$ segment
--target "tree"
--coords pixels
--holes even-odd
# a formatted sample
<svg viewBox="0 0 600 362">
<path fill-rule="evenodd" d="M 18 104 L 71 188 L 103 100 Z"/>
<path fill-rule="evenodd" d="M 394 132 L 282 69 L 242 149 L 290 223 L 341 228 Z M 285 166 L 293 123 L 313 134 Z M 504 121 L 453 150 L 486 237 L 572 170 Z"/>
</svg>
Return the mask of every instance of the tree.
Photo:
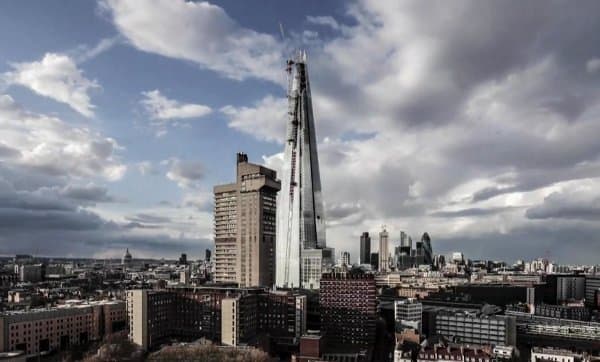
<svg viewBox="0 0 600 362">
<path fill-rule="evenodd" d="M 121 361 L 140 362 L 144 360 L 144 353 L 140 347 L 128 340 L 126 332 L 120 332 L 109 335 L 105 338 L 104 343 L 100 346 L 95 354 L 83 359 L 84 362 L 117 362 Z"/>
<path fill-rule="evenodd" d="M 165 347 L 160 350 L 149 355 L 148 360 L 153 362 L 180 361 L 192 361 L 215 362 L 235 361 L 242 362 L 267 362 L 270 360 L 268 354 L 257 349 L 253 348 L 244 348 L 222 347 L 206 344 L 193 343 L 192 344 L 169 346 Z"/>
</svg>

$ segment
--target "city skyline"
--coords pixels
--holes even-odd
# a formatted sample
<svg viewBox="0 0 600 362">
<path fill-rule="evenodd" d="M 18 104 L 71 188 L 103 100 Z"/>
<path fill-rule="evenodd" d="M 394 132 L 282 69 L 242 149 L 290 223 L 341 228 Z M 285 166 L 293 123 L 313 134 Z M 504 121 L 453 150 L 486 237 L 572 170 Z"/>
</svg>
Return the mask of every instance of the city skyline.
<svg viewBox="0 0 600 362">
<path fill-rule="evenodd" d="M 391 253 L 402 229 L 418 241 L 423 231 L 431 235 L 436 255 L 460 251 L 471 259 L 528 260 L 544 256 L 562 263 L 594 263 L 599 257 L 600 148 L 594 136 L 600 131 L 600 55 L 598 2 L 584 1 L 567 10 L 557 2 L 481 2 L 437 3 L 432 7 L 419 2 L 343 1 L 284 4 L 274 1 L 258 6 L 235 2 L 187 3 L 182 0 L 158 1 L 151 6 L 123 1 L 106 0 L 69 3 L 69 13 L 50 3 L 6 2 L 0 6 L 0 255 L 29 254 L 51 256 L 120 258 L 127 247 L 136 258 L 177 258 L 181 252 L 195 259 L 214 246 L 212 187 L 235 179 L 232 160 L 237 151 L 250 154 L 250 161 L 276 170 L 281 177 L 287 118 L 285 62 L 297 48 L 307 50 L 327 229 L 327 246 L 349 253 L 356 262 L 362 232 L 369 231 L 375 248 L 382 223 L 388 226 Z"/>
</svg>

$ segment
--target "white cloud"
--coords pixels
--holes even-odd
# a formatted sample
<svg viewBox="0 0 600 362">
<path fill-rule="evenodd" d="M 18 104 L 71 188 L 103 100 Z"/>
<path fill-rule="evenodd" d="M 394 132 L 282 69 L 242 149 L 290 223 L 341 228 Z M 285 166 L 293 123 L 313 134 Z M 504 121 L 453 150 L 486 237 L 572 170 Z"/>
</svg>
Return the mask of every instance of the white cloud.
<svg viewBox="0 0 600 362">
<path fill-rule="evenodd" d="M 307 16 L 307 20 L 308 22 L 313 24 L 327 26 L 335 30 L 341 29 L 340 28 L 340 26 L 338 22 L 331 16 Z"/>
<path fill-rule="evenodd" d="M 109 12 L 116 27 L 131 44 L 140 50 L 174 58 L 191 61 L 205 68 L 218 72 L 229 78 L 241 80 L 251 77 L 282 83 L 285 76 L 281 70 L 283 62 L 283 49 L 274 36 L 245 28 L 236 23 L 221 7 L 205 2 L 196 2 L 180 0 L 162 0 L 146 3 L 133 0 L 103 0 L 100 5 Z"/>
<path fill-rule="evenodd" d="M 113 202 L 117 200 L 109 194 L 107 188 L 102 186 L 97 185 L 92 182 L 88 182 L 90 183 L 77 185 L 78 184 L 70 184 L 66 185 L 57 192 L 61 197 L 65 197 L 69 198 L 85 203 L 108 202 Z"/>
<path fill-rule="evenodd" d="M 588 35 L 600 31 L 592 16 L 594 5 L 577 11 L 584 27 L 557 32 L 566 16 L 560 8 L 546 6 L 535 11 L 516 12 L 512 5 L 464 1 L 460 6 L 430 6 L 418 1 L 359 1 L 348 6 L 349 26 L 323 18 L 306 19 L 309 23 L 343 28 L 342 35 L 325 41 L 310 53 L 309 70 L 316 123 L 324 198 L 332 214 L 328 216 L 328 243 L 339 250 L 357 251 L 357 239 L 362 231 L 377 231 L 383 222 L 391 228 L 394 241 L 401 229 L 411 233 L 414 238 L 426 230 L 433 236 L 435 251 L 464 247 L 463 239 L 480 242 L 481 248 L 472 250 L 470 257 L 490 256 L 487 249 L 492 241 L 519 243 L 534 240 L 531 246 L 525 245 L 521 257 L 533 257 L 547 235 L 543 230 L 551 230 L 544 220 L 530 220 L 525 217 L 525 208 L 540 203 L 554 185 L 574 180 L 600 176 L 600 148 L 593 137 L 599 132 L 600 94 L 594 78 L 587 72 L 597 71 L 588 57 L 591 51 L 573 53 L 573 39 L 587 39 Z M 431 217 L 436 211 L 451 210 L 462 217 Z M 277 155 L 263 157 L 267 165 L 277 167 L 281 161 Z M 514 257 L 510 250 L 495 250 L 493 257 Z M 246 132 L 264 140 L 263 126 Z M 473 196 L 484 189 L 495 196 L 475 200 Z M 559 228 L 573 228 L 572 220 L 566 220 Z"/>
<path fill-rule="evenodd" d="M 183 197 L 182 206 L 185 207 L 192 207 L 197 209 L 201 211 L 210 211 L 210 207 L 212 206 L 213 198 L 213 193 L 206 191 L 198 191 L 194 192 L 188 193 Z"/>
<path fill-rule="evenodd" d="M 3 145 L 18 151 L 20 156 L 11 160 L 10 164 L 22 168 L 35 170 L 44 174 L 61 177 L 99 177 L 112 181 L 122 178 L 126 170 L 126 166 L 121 163 L 116 153 L 121 148 L 114 139 L 100 135 L 99 133 L 83 127 L 74 127 L 57 118 L 41 114 L 37 114 L 24 110 L 8 95 L 0 95 L 0 137 L 3 141 Z"/>
<path fill-rule="evenodd" d="M 167 178 L 177 183 L 179 187 L 186 188 L 194 188 L 199 186 L 199 181 L 205 177 L 204 165 L 199 161 L 190 161 L 173 158 L 162 162 L 163 164 L 171 166 L 166 174 Z"/>
<path fill-rule="evenodd" d="M 276 171 L 279 176 L 280 174 L 282 169 L 284 158 L 284 152 L 280 152 L 269 156 L 265 155 L 262 156 L 263 164 L 264 164 L 268 167 Z"/>
<path fill-rule="evenodd" d="M 598 179 L 586 179 L 566 186 L 558 187 L 558 190 L 551 193 L 541 202 L 537 205 L 528 209 L 525 216 L 530 219 L 556 219 L 579 220 L 588 220 L 595 223 L 600 215 L 600 189 L 598 186 Z"/>
<path fill-rule="evenodd" d="M 144 208 L 124 206 L 120 208 L 108 211 L 106 208 L 94 210 L 105 219 L 114 220 L 127 226 L 130 234 L 143 238 L 156 239 L 165 249 L 170 249 L 169 243 L 175 240 L 187 241 L 188 245 L 183 245 L 171 253 L 178 256 L 181 252 L 188 251 L 188 256 L 202 254 L 205 246 L 211 248 L 213 225 L 212 210 L 207 209 L 203 203 L 202 209 L 194 200 L 199 201 L 197 197 L 191 197 L 185 196 L 183 202 L 176 205 L 158 205 Z M 157 253 L 153 253 L 154 258 Z"/>
<path fill-rule="evenodd" d="M 89 60 L 94 58 L 99 55 L 107 51 L 116 45 L 123 41 L 120 36 L 113 36 L 115 37 L 105 38 L 101 39 L 94 47 L 82 46 L 78 47 L 74 52 L 75 54 L 74 59 L 75 57 L 77 63 L 81 63 Z"/>
<path fill-rule="evenodd" d="M 471 257 L 535 257 L 546 247 L 570 259 L 572 248 L 595 251 L 599 229 L 593 224 L 599 209 L 600 145 L 596 139 L 600 129 L 600 96 L 596 77 L 600 68 L 600 43 L 588 34 L 600 34 L 597 2 L 582 3 L 570 13 L 552 3 L 530 3 L 524 8 L 501 2 L 466 1 L 433 5 L 419 1 L 358 1 L 348 4 L 343 23 L 330 16 L 308 17 L 305 22 L 335 29 L 334 36 L 316 42 L 314 32 L 297 32 L 309 46 L 309 67 L 319 147 L 324 196 L 328 206 L 328 244 L 356 255 L 358 237 L 362 231 L 378 231 L 381 224 L 388 224 L 394 242 L 402 229 L 416 238 L 426 229 L 433 236 L 434 250 L 463 249 Z M 218 7 L 208 3 L 177 0 L 157 0 L 151 4 L 130 0 L 106 0 L 101 3 L 124 38 L 137 49 L 190 62 L 235 80 L 253 78 L 282 83 L 283 46 L 273 36 L 244 28 Z M 117 142 L 84 128 L 71 127 L 53 117 L 28 114 L 13 106 L 11 97 L 0 97 L 0 153 L 3 163 L 74 178 L 122 175 Z M 174 238 L 190 234 L 200 238 L 210 235 L 211 215 L 201 211 L 201 230 L 197 226 L 196 214 L 209 205 L 210 193 L 201 191 L 203 164 L 172 159 L 166 162 L 167 177 L 178 184 L 186 194 L 177 207 L 148 210 L 151 215 L 177 214 L 172 223 L 152 225 Z M 228 126 L 262 140 L 281 142 L 285 138 L 286 100 L 267 95 L 252 105 L 228 105 L 220 110 L 228 119 Z M 283 159 L 281 153 L 263 157 L 265 164 L 279 169 Z M 157 236 L 151 227 L 135 229 L 144 236 Z M 153 166 L 143 162 L 136 166 L 142 172 L 149 173 Z M 579 259 L 597 260 L 598 254 L 584 253 Z M 579 26 L 563 27 L 575 17 Z M 109 43 L 100 43 L 96 49 L 105 50 Z M 589 189 L 579 189 L 584 182 L 592 183 Z"/>
<path fill-rule="evenodd" d="M 38 94 L 68 105 L 76 111 L 87 117 L 93 117 L 95 107 L 91 102 L 89 94 L 91 89 L 100 88 L 97 82 L 86 78 L 73 59 L 66 55 L 53 53 L 46 53 L 40 61 L 17 63 L 12 64 L 13 71 L 4 74 L 6 81 L 10 84 L 16 84 L 24 86 Z"/>
<path fill-rule="evenodd" d="M 229 105 L 222 108 L 220 111 L 229 117 L 228 126 L 239 131 L 255 136 L 257 139 L 282 143 L 285 135 L 287 120 L 287 100 L 284 98 L 278 98 L 268 95 L 256 103 L 251 107 L 236 107 Z"/>
<path fill-rule="evenodd" d="M 211 113 L 212 109 L 208 106 L 200 104 L 186 103 L 180 103 L 179 101 L 170 99 L 161 94 L 159 90 L 154 90 L 150 91 L 142 92 L 142 94 L 145 98 L 140 101 L 151 118 L 151 119 L 156 120 L 165 121 L 177 119 L 197 118 L 205 116 Z"/>
<path fill-rule="evenodd" d="M 600 58 L 595 58 L 588 60 L 588 62 L 586 64 L 586 70 L 590 73 L 595 73 L 599 71 L 600 71 Z"/>
<path fill-rule="evenodd" d="M 154 175 L 159 173 L 159 171 L 151 161 L 142 161 L 137 163 L 135 166 L 136 166 L 139 173 L 143 175 Z"/>
</svg>

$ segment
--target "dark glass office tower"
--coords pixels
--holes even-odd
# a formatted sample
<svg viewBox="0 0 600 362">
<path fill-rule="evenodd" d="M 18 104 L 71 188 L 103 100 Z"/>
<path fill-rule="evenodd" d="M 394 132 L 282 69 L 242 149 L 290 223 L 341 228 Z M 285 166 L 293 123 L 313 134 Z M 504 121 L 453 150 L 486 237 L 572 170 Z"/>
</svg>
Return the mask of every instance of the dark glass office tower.
<svg viewBox="0 0 600 362">
<path fill-rule="evenodd" d="M 370 264 L 371 246 L 371 240 L 368 232 L 363 232 L 360 238 L 360 245 L 359 264 Z"/>
</svg>

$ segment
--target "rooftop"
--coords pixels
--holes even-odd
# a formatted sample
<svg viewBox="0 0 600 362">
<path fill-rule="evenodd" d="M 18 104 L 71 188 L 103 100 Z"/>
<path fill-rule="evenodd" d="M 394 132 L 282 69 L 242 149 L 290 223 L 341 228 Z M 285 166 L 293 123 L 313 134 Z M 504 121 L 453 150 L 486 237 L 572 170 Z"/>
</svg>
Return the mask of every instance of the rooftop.
<svg viewBox="0 0 600 362">
<path fill-rule="evenodd" d="M 5 316 L 11 316 L 33 314 L 53 311 L 57 311 L 71 309 L 81 309 L 93 306 L 104 305 L 116 305 L 124 302 L 113 300 L 90 301 L 72 300 L 67 300 L 64 304 L 60 304 L 55 306 L 43 308 L 36 308 L 27 310 L 5 311 L 0 313 L 0 317 Z"/>
<path fill-rule="evenodd" d="M 550 354 L 562 356 L 578 356 L 578 354 L 576 354 L 570 351 L 557 348 L 547 347 L 533 347 L 531 351 L 535 353 Z"/>
</svg>

